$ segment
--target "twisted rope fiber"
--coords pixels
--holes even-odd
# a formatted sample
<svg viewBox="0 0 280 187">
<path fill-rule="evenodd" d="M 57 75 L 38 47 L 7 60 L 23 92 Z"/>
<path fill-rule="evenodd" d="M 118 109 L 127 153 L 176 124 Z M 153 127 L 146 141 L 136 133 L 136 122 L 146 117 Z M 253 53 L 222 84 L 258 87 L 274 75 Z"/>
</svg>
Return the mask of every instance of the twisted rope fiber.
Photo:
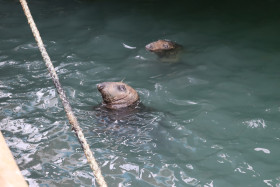
<svg viewBox="0 0 280 187">
<path fill-rule="evenodd" d="M 107 187 L 107 185 L 101 173 L 101 171 L 94 157 L 84 136 L 78 122 L 66 97 L 65 93 L 60 84 L 59 79 L 55 71 L 55 69 L 45 48 L 37 28 L 31 14 L 26 1 L 24 0 L 20 0 L 23 9 L 36 41 L 39 49 L 49 72 L 56 88 L 65 110 L 68 118 L 73 130 L 74 130 L 84 151 L 86 157 L 92 170 L 98 184 L 102 187 Z"/>
</svg>

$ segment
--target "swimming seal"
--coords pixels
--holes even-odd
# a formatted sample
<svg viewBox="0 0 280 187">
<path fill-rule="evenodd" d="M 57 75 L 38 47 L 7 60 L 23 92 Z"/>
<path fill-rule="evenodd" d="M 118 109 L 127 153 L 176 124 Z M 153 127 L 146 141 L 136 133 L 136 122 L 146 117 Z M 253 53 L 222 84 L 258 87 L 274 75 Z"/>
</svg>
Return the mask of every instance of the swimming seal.
<svg viewBox="0 0 280 187">
<path fill-rule="evenodd" d="M 155 53 L 161 60 L 165 60 L 168 61 L 168 59 L 172 61 L 177 60 L 178 60 L 178 54 L 181 50 L 183 47 L 180 45 L 172 41 L 166 40 L 160 40 L 153 42 L 145 46 L 146 50 Z"/>
<path fill-rule="evenodd" d="M 139 98 L 138 94 L 133 88 L 122 82 L 102 82 L 104 83 L 97 84 L 97 88 L 100 93 L 101 93 L 103 100 L 103 106 L 110 109 L 119 109 L 127 107 L 136 104 L 136 106 L 139 102 Z"/>
</svg>

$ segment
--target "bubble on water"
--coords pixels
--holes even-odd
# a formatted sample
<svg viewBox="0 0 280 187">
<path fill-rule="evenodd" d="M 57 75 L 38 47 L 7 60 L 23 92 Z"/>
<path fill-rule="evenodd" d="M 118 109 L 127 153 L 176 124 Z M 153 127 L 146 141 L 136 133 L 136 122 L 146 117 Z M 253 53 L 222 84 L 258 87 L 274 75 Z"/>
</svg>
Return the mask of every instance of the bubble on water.
<svg viewBox="0 0 280 187">
<path fill-rule="evenodd" d="M 249 127 L 252 128 L 266 128 L 267 126 L 264 120 L 262 119 L 254 119 L 252 120 L 243 122 L 243 124 L 244 124 Z"/>
<path fill-rule="evenodd" d="M 256 148 L 253 150 L 257 151 L 261 151 L 267 154 L 270 154 L 270 150 L 263 148 Z"/>
<path fill-rule="evenodd" d="M 133 47 L 128 45 L 124 43 L 122 43 L 123 46 L 128 49 L 136 49 L 136 47 Z"/>
</svg>

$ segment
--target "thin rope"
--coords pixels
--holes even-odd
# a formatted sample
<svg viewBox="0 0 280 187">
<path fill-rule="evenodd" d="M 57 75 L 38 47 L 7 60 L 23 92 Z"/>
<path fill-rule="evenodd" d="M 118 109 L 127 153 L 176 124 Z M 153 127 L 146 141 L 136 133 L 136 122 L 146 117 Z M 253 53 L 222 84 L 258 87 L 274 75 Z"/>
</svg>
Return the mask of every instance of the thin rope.
<svg viewBox="0 0 280 187">
<path fill-rule="evenodd" d="M 54 67 L 46 50 L 43 43 L 38 30 L 33 19 L 29 9 L 26 1 L 24 0 L 20 0 L 23 9 L 36 41 L 41 54 L 53 81 L 63 105 L 70 123 L 75 133 L 79 140 L 80 144 L 81 144 L 84 151 L 86 157 L 92 170 L 98 184 L 102 187 L 107 187 L 107 185 L 101 173 L 101 171 L 94 157 L 84 136 L 78 122 L 66 97 L 65 93 L 60 84 L 59 79 L 55 71 Z"/>
</svg>

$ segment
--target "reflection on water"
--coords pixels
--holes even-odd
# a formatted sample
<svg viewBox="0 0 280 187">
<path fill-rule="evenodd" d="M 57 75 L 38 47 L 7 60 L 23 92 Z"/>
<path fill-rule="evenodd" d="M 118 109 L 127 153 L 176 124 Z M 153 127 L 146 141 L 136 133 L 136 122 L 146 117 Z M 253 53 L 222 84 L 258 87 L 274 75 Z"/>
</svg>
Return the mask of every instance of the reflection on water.
<svg viewBox="0 0 280 187">
<path fill-rule="evenodd" d="M 72 106 L 109 186 L 280 186 L 279 155 L 280 132 L 279 125 L 280 100 L 279 46 L 280 19 L 279 3 L 275 1 L 257 1 L 253 3 L 245 1 L 219 2 L 207 1 L 161 1 L 155 0 L 127 2 L 123 1 L 30 1 L 29 4 L 39 30 Z M 25 177 L 31 186 L 90 186 L 96 184 L 80 145 L 69 125 L 60 101 L 37 48 L 29 27 L 18 2 L 0 0 L 0 92 L 0 127 Z M 92 108 L 101 104 L 101 96 L 96 88 L 96 83 L 122 80 L 135 88 L 139 94 L 143 105 L 150 109 L 137 112 L 123 119 L 117 118 L 112 119 Z M 145 45 L 160 38 L 172 40 L 184 46 L 184 50 L 179 61 L 175 63 L 163 63 L 153 54 L 145 50 Z"/>
</svg>

